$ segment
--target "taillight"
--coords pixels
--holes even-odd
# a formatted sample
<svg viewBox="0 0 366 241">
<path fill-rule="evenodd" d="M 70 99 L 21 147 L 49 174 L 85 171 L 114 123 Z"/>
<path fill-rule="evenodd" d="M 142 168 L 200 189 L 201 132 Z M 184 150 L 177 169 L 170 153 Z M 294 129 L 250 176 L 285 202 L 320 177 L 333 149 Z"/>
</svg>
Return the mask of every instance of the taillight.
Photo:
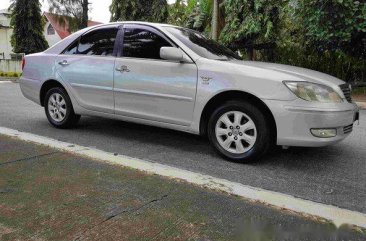
<svg viewBox="0 0 366 241">
<path fill-rule="evenodd" d="M 25 57 L 23 57 L 22 62 L 22 70 L 24 70 L 25 64 L 26 64 Z"/>
</svg>

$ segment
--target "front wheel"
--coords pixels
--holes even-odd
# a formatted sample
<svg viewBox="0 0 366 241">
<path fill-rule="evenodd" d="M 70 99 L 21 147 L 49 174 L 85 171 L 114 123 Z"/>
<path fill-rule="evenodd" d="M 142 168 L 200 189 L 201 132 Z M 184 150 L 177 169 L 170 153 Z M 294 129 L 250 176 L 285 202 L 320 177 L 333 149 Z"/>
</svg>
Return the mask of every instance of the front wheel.
<svg viewBox="0 0 366 241">
<path fill-rule="evenodd" d="M 270 130 L 264 114 L 255 106 L 249 103 L 242 101 L 229 101 L 215 110 L 211 116 L 208 126 L 208 136 L 211 143 L 216 150 L 224 157 L 230 160 L 238 162 L 253 162 L 257 160 L 268 151 L 271 142 L 270 135 Z"/>
<path fill-rule="evenodd" d="M 45 110 L 46 115 L 49 121 L 54 127 L 63 129 L 72 127 L 76 125 L 80 119 L 80 115 L 75 115 L 73 107 L 70 98 L 67 93 L 64 89 L 59 87 L 56 87 L 49 90 L 46 95 L 44 104 Z"/>
</svg>

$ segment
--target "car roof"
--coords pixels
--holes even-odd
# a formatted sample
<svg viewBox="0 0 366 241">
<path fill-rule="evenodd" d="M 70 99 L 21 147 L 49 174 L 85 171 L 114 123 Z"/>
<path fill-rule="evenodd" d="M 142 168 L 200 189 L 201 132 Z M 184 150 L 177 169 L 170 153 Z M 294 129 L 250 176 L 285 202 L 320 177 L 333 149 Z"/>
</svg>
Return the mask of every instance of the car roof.
<svg viewBox="0 0 366 241">
<path fill-rule="evenodd" d="M 120 24 L 135 24 L 146 25 L 156 27 L 166 27 L 168 26 L 173 27 L 177 27 L 179 26 L 170 25 L 172 24 L 160 23 L 147 22 L 141 21 L 119 21 L 115 22 L 112 22 L 104 24 L 96 25 L 100 27 L 102 26 L 106 26 Z"/>
<path fill-rule="evenodd" d="M 185 27 L 181 27 L 164 23 L 157 23 L 138 21 L 117 21 L 119 22 L 114 22 L 103 24 L 93 26 L 85 28 L 69 36 L 62 41 L 59 42 L 45 51 L 44 52 L 44 53 L 49 54 L 59 54 L 77 38 L 83 34 L 91 30 L 103 27 L 120 25 L 125 24 L 130 24 L 143 25 L 153 27 L 162 30 L 163 27 L 168 27 L 183 28 Z M 182 46 L 181 46 L 192 59 L 198 59 L 199 57 L 198 55 L 191 50 Z M 175 39 L 175 41 L 179 41 L 180 40 Z"/>
</svg>

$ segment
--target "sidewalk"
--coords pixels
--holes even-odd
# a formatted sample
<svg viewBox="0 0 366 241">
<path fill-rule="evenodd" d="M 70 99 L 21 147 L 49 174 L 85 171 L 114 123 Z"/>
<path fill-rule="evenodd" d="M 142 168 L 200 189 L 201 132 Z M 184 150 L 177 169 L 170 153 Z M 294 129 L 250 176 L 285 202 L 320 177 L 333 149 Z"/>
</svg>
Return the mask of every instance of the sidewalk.
<svg viewBox="0 0 366 241">
<path fill-rule="evenodd" d="M 110 165 L 67 153 L 60 152 L 54 149 L 18 140 L 0 135 L 0 240 L 200 240 L 204 241 L 215 240 L 365 240 L 366 232 L 344 226 L 339 229 L 324 221 L 306 218 L 290 212 L 276 209 L 205 189 L 199 187 L 122 167 Z"/>
<path fill-rule="evenodd" d="M 353 95 L 352 97 L 353 99 L 360 108 L 366 110 L 366 95 L 362 94 L 360 95 Z"/>
<path fill-rule="evenodd" d="M 366 102 L 356 102 L 356 103 L 360 108 L 361 109 L 366 110 Z"/>
</svg>

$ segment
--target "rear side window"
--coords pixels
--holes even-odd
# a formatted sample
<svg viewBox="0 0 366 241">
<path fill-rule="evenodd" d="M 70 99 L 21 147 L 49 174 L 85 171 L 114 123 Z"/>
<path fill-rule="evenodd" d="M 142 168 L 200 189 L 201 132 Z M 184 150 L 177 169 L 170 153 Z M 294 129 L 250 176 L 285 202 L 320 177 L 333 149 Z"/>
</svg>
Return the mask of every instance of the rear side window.
<svg viewBox="0 0 366 241">
<path fill-rule="evenodd" d="M 150 31 L 145 29 L 133 28 L 126 28 L 124 31 L 123 54 L 124 57 L 140 58 L 151 59 L 160 59 L 160 51 L 161 47 L 171 47 L 170 43 L 160 36 Z"/>
<path fill-rule="evenodd" d="M 106 56 L 113 56 L 114 47 L 118 30 L 117 28 L 104 28 L 97 30 L 93 31 L 82 36 L 79 41 L 77 41 L 71 45 L 64 52 L 64 54 L 72 55 L 75 54 L 83 55 Z"/>
</svg>

